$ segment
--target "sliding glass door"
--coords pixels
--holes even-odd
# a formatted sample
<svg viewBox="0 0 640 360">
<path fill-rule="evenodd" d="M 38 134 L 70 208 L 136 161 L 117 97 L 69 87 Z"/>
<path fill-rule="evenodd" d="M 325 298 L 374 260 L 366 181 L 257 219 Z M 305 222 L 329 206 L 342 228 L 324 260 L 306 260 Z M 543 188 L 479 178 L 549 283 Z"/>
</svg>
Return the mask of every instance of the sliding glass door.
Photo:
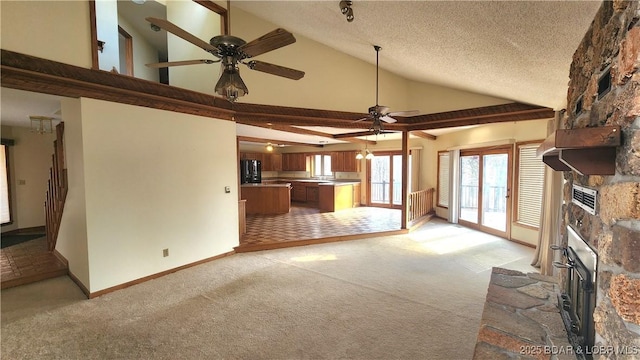
<svg viewBox="0 0 640 360">
<path fill-rule="evenodd" d="M 509 200 L 510 192 L 511 147 L 498 149 L 484 150 L 467 150 L 460 153 L 460 161 L 459 218 L 461 224 L 500 236 L 508 238 L 510 219 L 510 204 Z"/>
<path fill-rule="evenodd" d="M 400 152 L 387 152 L 385 153 L 375 153 L 375 157 L 368 161 L 368 192 L 369 205 L 374 206 L 400 208 L 402 204 L 402 156 Z M 411 178 L 409 166 L 409 183 Z M 410 182 L 407 187 L 410 189 Z M 411 155 L 408 160 L 411 161 Z"/>
</svg>

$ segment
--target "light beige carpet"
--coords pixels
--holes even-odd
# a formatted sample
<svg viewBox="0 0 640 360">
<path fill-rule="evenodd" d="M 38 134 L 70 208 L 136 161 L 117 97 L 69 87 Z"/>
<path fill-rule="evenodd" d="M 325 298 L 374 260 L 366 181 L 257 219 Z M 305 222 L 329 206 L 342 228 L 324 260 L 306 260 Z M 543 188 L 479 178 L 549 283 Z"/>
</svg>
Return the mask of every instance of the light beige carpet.
<svg viewBox="0 0 640 360">
<path fill-rule="evenodd" d="M 67 276 L 2 291 L 1 359 L 466 359 L 472 356 L 491 268 L 497 266 L 535 272 L 528 264 L 534 254 L 532 249 L 435 219 L 411 234 L 236 255 L 185 270 L 88 301 Z"/>
</svg>

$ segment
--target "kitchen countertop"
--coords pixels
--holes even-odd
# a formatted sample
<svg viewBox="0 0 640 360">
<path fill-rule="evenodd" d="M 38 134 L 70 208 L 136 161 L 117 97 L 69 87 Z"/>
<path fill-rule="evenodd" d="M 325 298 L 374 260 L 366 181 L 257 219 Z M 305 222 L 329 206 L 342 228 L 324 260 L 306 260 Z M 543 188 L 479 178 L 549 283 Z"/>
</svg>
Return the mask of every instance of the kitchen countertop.
<svg viewBox="0 0 640 360">
<path fill-rule="evenodd" d="M 350 179 L 337 179 L 329 180 L 321 179 L 317 179 L 299 178 L 301 179 L 293 178 L 270 178 L 264 179 L 263 177 L 263 181 L 280 181 L 295 182 L 312 183 L 316 183 L 319 185 L 339 185 L 354 184 L 358 184 L 362 182 L 360 180 Z"/>
<path fill-rule="evenodd" d="M 245 183 L 247 184 L 242 184 L 241 187 L 290 187 L 291 185 L 290 183 L 280 184 L 275 184 L 255 183 Z"/>
<path fill-rule="evenodd" d="M 344 181 L 339 181 L 337 182 L 332 182 L 320 183 L 317 185 L 322 186 L 330 185 L 333 186 L 342 186 L 349 185 L 360 184 L 360 182 L 358 181 L 350 181 L 348 182 Z"/>
</svg>

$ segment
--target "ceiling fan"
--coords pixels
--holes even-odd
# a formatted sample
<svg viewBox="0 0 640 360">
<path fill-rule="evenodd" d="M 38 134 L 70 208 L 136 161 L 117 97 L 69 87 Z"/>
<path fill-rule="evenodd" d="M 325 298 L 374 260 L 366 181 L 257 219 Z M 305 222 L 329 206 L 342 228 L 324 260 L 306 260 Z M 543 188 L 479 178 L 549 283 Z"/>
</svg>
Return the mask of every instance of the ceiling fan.
<svg viewBox="0 0 640 360">
<path fill-rule="evenodd" d="M 214 36 L 208 43 L 195 36 L 167 20 L 151 17 L 146 17 L 148 22 L 173 34 L 199 47 L 215 56 L 218 60 L 204 59 L 155 63 L 146 65 L 155 68 L 200 64 L 209 64 L 221 62 L 222 66 L 220 78 L 215 87 L 215 92 L 233 102 L 239 97 L 248 94 L 248 89 L 241 78 L 239 73 L 238 64 L 241 63 L 254 70 L 295 80 L 301 79 L 306 74 L 301 71 L 264 62 L 250 59 L 257 56 L 297 42 L 295 37 L 289 32 L 281 28 L 276 29 L 260 37 L 249 42 L 237 37 L 229 35 Z"/>
<path fill-rule="evenodd" d="M 368 116 L 364 118 L 356 120 L 356 122 L 367 120 L 371 120 L 372 123 L 369 129 L 375 135 L 379 134 L 384 130 L 383 126 L 383 122 L 390 123 L 394 123 L 398 121 L 391 116 L 409 116 L 419 114 L 418 110 L 389 112 L 389 107 L 378 104 L 379 80 L 379 52 L 382 48 L 374 44 L 374 48 L 376 52 L 376 105 L 369 108 L 368 111 Z"/>
</svg>

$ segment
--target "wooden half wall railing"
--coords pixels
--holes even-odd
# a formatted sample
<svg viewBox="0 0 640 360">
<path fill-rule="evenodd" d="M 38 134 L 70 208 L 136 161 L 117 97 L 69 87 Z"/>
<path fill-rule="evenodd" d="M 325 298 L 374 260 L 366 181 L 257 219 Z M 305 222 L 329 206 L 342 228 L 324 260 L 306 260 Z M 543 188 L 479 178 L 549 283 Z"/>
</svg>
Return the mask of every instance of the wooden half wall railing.
<svg viewBox="0 0 640 360">
<path fill-rule="evenodd" d="M 408 213 L 408 221 L 413 221 L 434 212 L 433 198 L 435 191 L 434 187 L 429 189 L 421 190 L 413 192 L 408 195 L 409 200 Z"/>
<path fill-rule="evenodd" d="M 46 237 L 49 251 L 53 251 L 55 248 L 62 217 L 65 202 L 68 189 L 68 184 L 67 173 L 64 161 L 64 123 L 62 122 L 56 126 L 56 140 L 54 140 L 54 152 L 52 156 L 53 165 L 50 171 L 45 203 L 45 217 Z"/>
</svg>

